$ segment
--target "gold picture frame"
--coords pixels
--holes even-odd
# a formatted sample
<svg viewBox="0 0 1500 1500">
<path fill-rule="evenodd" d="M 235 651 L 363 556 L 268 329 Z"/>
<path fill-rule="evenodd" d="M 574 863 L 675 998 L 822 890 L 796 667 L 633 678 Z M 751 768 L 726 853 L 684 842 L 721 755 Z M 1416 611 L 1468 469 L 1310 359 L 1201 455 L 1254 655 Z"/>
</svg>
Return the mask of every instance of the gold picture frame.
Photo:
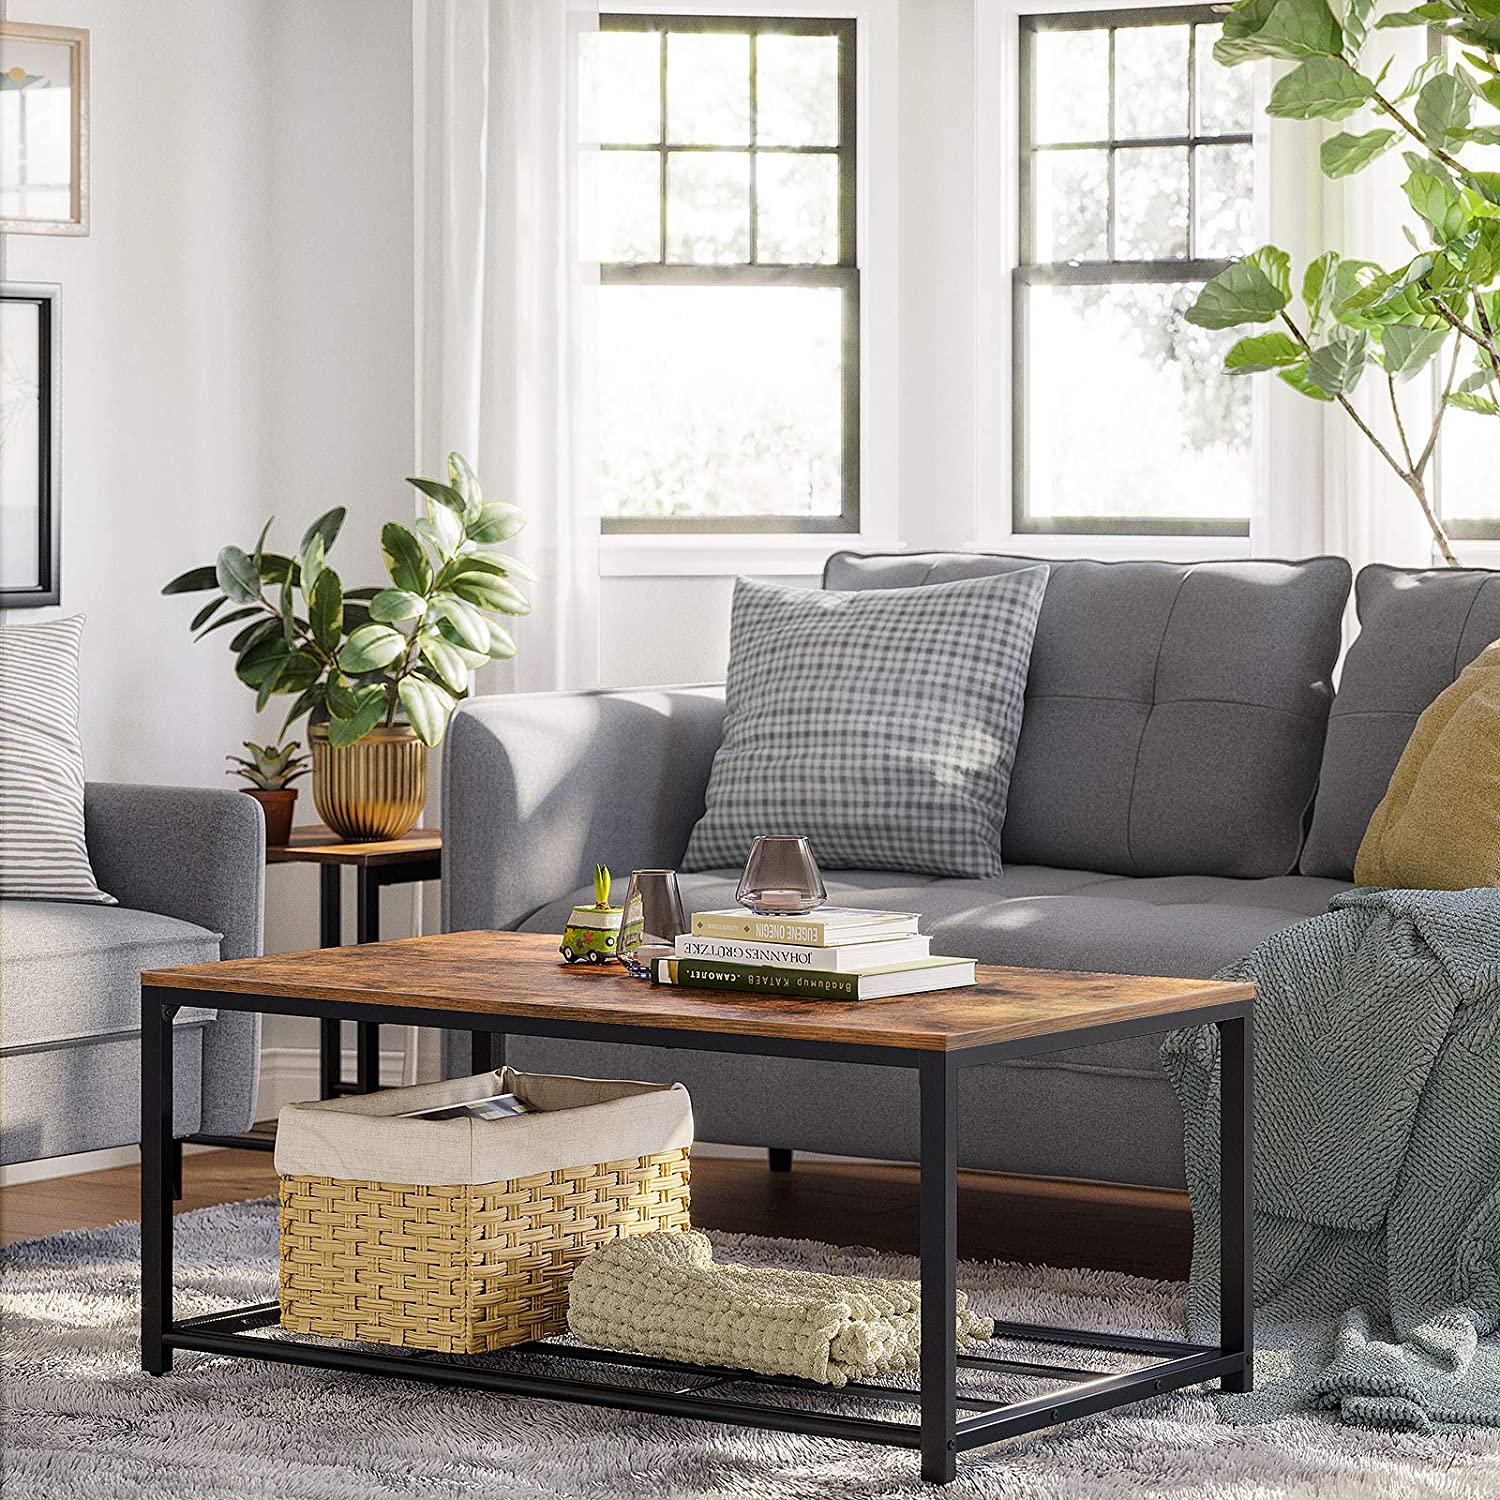
<svg viewBox="0 0 1500 1500">
<path fill-rule="evenodd" d="M 86 236 L 89 231 L 89 32 L 85 29 L 0 21 L 0 137 L 16 144 L 0 152 L 0 232 Z"/>
</svg>

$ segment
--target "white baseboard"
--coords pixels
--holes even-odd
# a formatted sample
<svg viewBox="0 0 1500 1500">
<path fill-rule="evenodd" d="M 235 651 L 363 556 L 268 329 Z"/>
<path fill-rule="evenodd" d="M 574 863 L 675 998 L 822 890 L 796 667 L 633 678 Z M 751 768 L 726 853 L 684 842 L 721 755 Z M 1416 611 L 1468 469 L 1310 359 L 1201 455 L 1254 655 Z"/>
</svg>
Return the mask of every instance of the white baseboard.
<svg viewBox="0 0 1500 1500">
<path fill-rule="evenodd" d="M 299 1047 L 262 1047 L 257 1116 L 261 1120 L 273 1120 L 286 1103 L 317 1099 L 320 1087 L 320 1056 L 317 1048 Z M 378 1077 L 382 1087 L 398 1086 L 403 1082 L 406 1058 L 405 1049 L 381 1049 Z M 342 1052 L 342 1076 L 352 1077 L 356 1067 L 355 1049 L 346 1047 Z"/>
</svg>

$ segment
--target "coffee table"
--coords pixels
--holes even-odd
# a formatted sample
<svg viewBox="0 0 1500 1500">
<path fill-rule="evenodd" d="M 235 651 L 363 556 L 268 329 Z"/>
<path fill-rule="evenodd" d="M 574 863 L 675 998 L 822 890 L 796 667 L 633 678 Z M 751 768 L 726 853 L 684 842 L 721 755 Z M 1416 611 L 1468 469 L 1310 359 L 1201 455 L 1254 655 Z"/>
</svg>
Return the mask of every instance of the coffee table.
<svg viewBox="0 0 1500 1500">
<path fill-rule="evenodd" d="M 980 967 L 975 987 L 891 1000 L 812 1001 L 653 986 L 628 978 L 618 968 L 562 965 L 555 936 L 467 932 L 147 972 L 142 975 L 142 1363 L 153 1376 L 168 1373 L 175 1350 L 189 1350 L 527 1395 L 919 1449 L 923 1478 L 942 1484 L 954 1479 L 958 1453 L 1185 1386 L 1215 1381 L 1225 1390 L 1248 1391 L 1252 1382 L 1251 1207 L 1253 985 L 1210 981 Z M 504 1033 L 863 1063 L 915 1071 L 919 1080 L 921 1356 L 916 1388 L 852 1385 L 837 1393 L 812 1384 L 541 1341 L 470 1360 L 264 1333 L 279 1317 L 274 1301 L 180 1320 L 173 1313 L 171 1150 L 172 1015 L 183 1005 L 469 1030 L 475 1072 L 497 1065 Z M 958 1075 L 967 1067 L 1207 1022 L 1218 1026 L 1222 1061 L 1221 1310 L 1219 1342 L 1211 1345 L 1011 1322 L 996 1324 L 996 1355 L 959 1354 L 956 1343 Z M 1005 1342 L 1125 1352 L 1153 1362 L 1123 1373 L 1004 1357 Z M 1011 1402 L 958 1387 L 958 1368 L 1058 1381 L 1049 1394 Z M 611 1368 L 672 1374 L 661 1390 L 633 1389 L 609 1378 Z M 906 1409 L 907 1421 L 849 1413 L 850 1403 Z M 550 1356 L 562 1372 L 540 1374 L 520 1356 Z M 806 1404 L 784 1404 L 791 1388 Z"/>
</svg>

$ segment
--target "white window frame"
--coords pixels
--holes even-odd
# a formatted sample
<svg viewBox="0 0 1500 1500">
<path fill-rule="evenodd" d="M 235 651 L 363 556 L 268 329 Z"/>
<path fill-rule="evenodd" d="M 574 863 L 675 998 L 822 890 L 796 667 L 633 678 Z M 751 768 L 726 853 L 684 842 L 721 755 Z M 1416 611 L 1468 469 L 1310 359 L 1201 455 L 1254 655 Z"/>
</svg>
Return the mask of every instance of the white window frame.
<svg viewBox="0 0 1500 1500">
<path fill-rule="evenodd" d="M 842 548 L 877 550 L 896 547 L 898 482 L 897 221 L 898 123 L 891 101 L 897 98 L 897 0 L 615 0 L 606 9 L 616 13 L 844 18 L 856 21 L 856 209 L 860 296 L 860 529 L 856 532 L 608 534 L 599 537 L 600 572 L 603 577 L 770 575 L 817 576 L 829 554 Z"/>
</svg>

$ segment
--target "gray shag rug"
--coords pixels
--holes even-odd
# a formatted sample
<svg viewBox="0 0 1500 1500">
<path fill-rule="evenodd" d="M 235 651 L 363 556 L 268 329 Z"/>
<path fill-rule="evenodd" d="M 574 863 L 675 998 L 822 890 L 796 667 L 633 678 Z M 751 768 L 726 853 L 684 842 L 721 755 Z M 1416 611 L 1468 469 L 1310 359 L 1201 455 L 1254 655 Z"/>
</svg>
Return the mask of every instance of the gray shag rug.
<svg viewBox="0 0 1500 1500">
<path fill-rule="evenodd" d="M 854 1500 L 938 1493 L 919 1482 L 914 1452 L 179 1352 L 169 1377 L 147 1378 L 138 1364 L 138 1225 L 125 1224 L 29 1242 L 1 1251 L 0 1490 L 18 1500 L 208 1500 L 221 1496 L 313 1500 L 649 1497 L 653 1500 Z M 1392 1497 L 1500 1497 L 1500 1433 L 1394 1434 L 1306 1416 L 1249 1427 L 1227 1425 L 1210 1395 L 1190 1390 L 965 1456 L 948 1494 L 998 1500 L 1101 1500 L 1168 1496 L 1196 1500 L 1388 1500 Z M 995 1316 L 1175 1337 L 1183 1328 L 1184 1286 L 1110 1274 L 969 1262 L 960 1274 L 978 1309 Z M 199 1210 L 179 1217 L 176 1240 L 179 1317 L 275 1296 L 276 1210 L 269 1202 Z M 912 1259 L 797 1241 L 714 1235 L 718 1258 L 882 1276 L 915 1276 Z M 1032 1382 L 986 1378 L 985 1389 L 1009 1396 L 1043 1389 Z"/>
</svg>

